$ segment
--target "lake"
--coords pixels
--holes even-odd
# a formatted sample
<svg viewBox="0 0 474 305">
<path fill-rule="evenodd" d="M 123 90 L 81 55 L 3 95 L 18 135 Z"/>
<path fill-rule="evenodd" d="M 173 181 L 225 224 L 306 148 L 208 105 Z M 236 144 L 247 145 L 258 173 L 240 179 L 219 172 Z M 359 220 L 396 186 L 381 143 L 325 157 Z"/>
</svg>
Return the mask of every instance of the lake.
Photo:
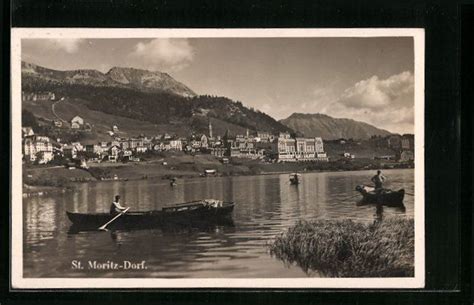
<svg viewBox="0 0 474 305">
<path fill-rule="evenodd" d="M 163 278 L 207 278 L 211 277 L 250 278 L 308 277 L 298 266 L 287 266 L 277 259 L 270 256 L 267 246 L 275 236 L 301 219 L 350 219 L 363 222 L 371 222 L 382 215 L 374 206 L 355 206 L 360 197 L 354 190 L 357 184 L 369 184 L 374 171 L 303 173 L 301 185 L 289 185 L 289 174 L 204 178 L 178 179 L 178 186 L 172 187 L 164 180 L 114 181 L 76 184 L 71 192 L 29 197 L 23 199 L 24 235 L 24 277 L 140 277 Z M 144 211 L 158 209 L 168 204 L 210 198 L 233 201 L 237 204 L 233 213 L 233 224 L 216 226 L 208 228 L 192 228 L 172 230 L 156 229 L 106 232 L 96 231 L 68 233 L 71 224 L 66 215 L 65 211 L 82 212 L 107 212 L 115 194 L 121 194 L 121 202 L 135 210 Z M 71 268 L 73 261 L 127 261 L 137 262 L 146 261 L 146 270 L 79 270 Z M 393 189 L 405 188 L 408 193 L 414 194 L 414 169 L 396 169 L 382 171 L 388 179 L 384 186 Z M 396 215 L 412 218 L 414 213 L 414 197 L 406 194 L 404 202 L 406 209 L 383 207 L 383 218 Z"/>
</svg>

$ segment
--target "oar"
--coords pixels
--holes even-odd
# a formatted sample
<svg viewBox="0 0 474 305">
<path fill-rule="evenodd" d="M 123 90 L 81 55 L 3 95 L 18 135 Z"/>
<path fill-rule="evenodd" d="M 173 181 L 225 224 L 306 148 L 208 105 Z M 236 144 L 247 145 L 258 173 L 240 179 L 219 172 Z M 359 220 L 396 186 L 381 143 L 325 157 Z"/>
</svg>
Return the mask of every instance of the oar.
<svg viewBox="0 0 474 305">
<path fill-rule="evenodd" d="M 114 217 L 109 221 L 102 226 L 97 229 L 99 230 L 105 230 L 106 227 L 111 223 L 121 216 L 131 208 L 129 207 L 127 208 L 123 211 Z"/>
<path fill-rule="evenodd" d="M 409 193 L 405 192 L 406 195 L 415 196 L 414 194 Z"/>
</svg>

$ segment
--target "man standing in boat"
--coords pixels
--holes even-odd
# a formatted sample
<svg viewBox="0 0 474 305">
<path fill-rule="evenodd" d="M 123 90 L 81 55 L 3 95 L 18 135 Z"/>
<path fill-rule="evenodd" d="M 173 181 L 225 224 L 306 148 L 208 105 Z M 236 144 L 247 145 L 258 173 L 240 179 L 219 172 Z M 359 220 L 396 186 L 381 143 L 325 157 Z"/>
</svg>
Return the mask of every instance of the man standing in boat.
<svg viewBox="0 0 474 305">
<path fill-rule="evenodd" d="M 110 214 L 114 215 L 119 213 L 125 210 L 126 208 L 122 206 L 119 202 L 120 200 L 120 196 L 116 194 L 115 199 L 112 203 L 110 207 Z"/>
<path fill-rule="evenodd" d="M 386 179 L 386 177 L 382 175 L 381 171 L 379 170 L 378 170 L 376 175 L 374 175 L 371 179 L 375 186 L 375 190 L 376 192 L 380 192 L 383 188 L 383 184 Z"/>
</svg>

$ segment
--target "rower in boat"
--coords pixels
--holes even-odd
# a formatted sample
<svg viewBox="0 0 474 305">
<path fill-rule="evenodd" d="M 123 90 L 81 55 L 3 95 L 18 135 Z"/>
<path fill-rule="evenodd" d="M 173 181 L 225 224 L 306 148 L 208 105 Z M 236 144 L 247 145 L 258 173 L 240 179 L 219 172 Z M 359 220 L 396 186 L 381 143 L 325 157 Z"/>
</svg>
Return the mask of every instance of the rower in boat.
<svg viewBox="0 0 474 305">
<path fill-rule="evenodd" d="M 300 174 L 296 173 L 294 173 L 290 175 L 290 183 L 293 185 L 298 185 L 300 182 Z"/>
<path fill-rule="evenodd" d="M 378 170 L 376 175 L 374 175 L 371 179 L 371 180 L 374 184 L 376 193 L 380 193 L 383 189 L 383 183 L 385 182 L 386 178 L 387 177 L 383 176 L 380 170 Z"/>
<path fill-rule="evenodd" d="M 115 215 L 120 213 L 127 209 L 125 208 L 127 207 L 122 206 L 119 201 L 120 201 L 120 196 L 116 194 L 115 199 L 112 203 L 110 207 L 110 213 L 111 215 Z"/>
</svg>

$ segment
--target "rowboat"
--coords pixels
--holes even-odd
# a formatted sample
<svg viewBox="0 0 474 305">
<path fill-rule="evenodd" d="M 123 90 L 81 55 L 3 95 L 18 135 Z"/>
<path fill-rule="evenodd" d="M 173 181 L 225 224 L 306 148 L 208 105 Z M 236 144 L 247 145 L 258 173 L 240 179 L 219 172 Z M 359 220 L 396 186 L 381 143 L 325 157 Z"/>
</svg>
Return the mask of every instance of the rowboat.
<svg viewBox="0 0 474 305">
<path fill-rule="evenodd" d="M 290 174 L 290 184 L 294 185 L 298 185 L 300 183 L 300 179 L 301 175 L 296 173 L 292 173 L 294 174 Z"/>
<path fill-rule="evenodd" d="M 235 205 L 233 202 L 224 202 L 219 200 L 209 199 L 177 204 L 163 207 L 161 210 L 143 211 L 132 211 L 125 213 L 108 226 L 114 228 L 145 228 L 168 225 L 178 225 L 183 224 L 187 225 L 191 224 L 216 223 L 230 219 Z M 66 211 L 67 216 L 76 228 L 98 228 L 112 219 L 111 213 L 75 213 Z"/>
<path fill-rule="evenodd" d="M 357 185 L 356 189 L 363 197 L 360 203 L 365 203 L 380 204 L 390 206 L 398 206 L 403 205 L 403 201 L 405 193 L 405 189 L 402 189 L 395 191 L 388 189 L 383 189 L 376 191 L 374 187 L 367 186 L 363 185 Z"/>
</svg>

